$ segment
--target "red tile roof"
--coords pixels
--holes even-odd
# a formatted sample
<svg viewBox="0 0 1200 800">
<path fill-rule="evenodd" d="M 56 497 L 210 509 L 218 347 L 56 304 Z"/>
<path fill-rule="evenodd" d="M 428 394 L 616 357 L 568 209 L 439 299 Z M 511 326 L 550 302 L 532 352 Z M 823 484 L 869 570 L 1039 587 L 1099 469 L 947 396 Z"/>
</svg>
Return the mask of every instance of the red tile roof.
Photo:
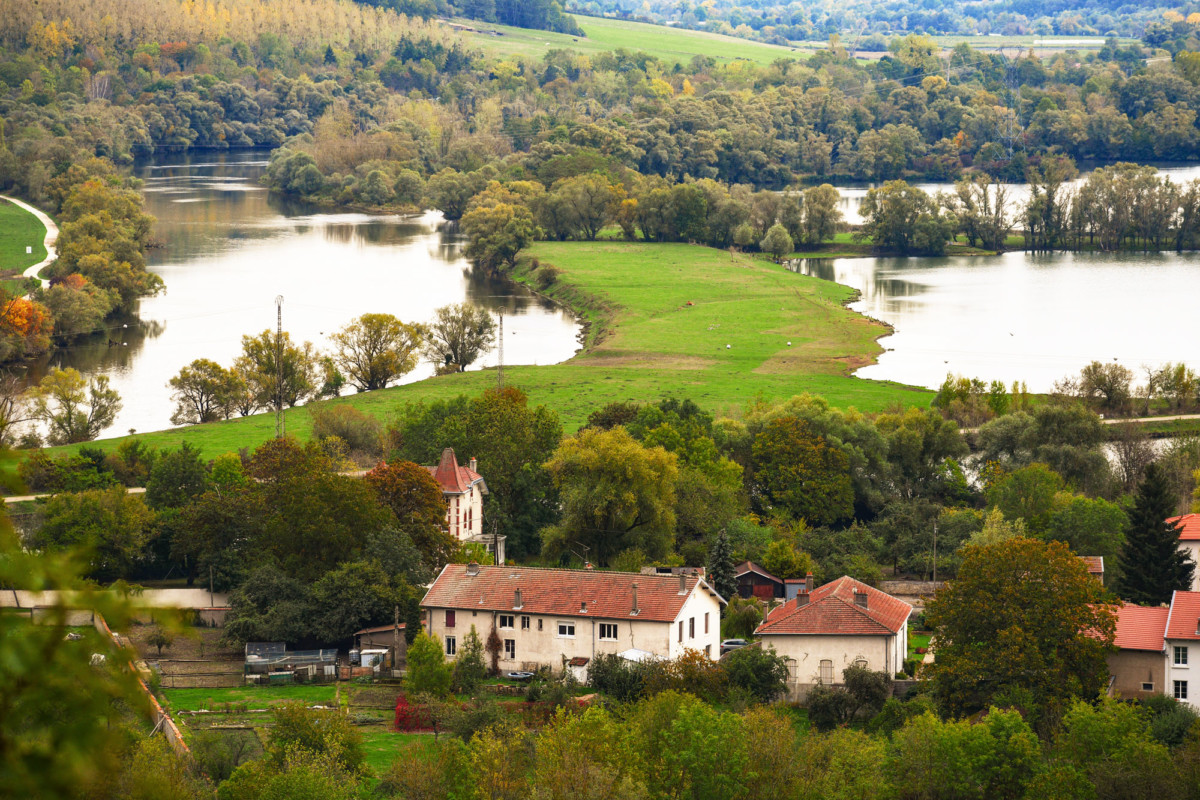
<svg viewBox="0 0 1200 800">
<path fill-rule="evenodd" d="M 1175 591 L 1173 595 L 1166 627 L 1166 639 L 1200 640 L 1200 592 L 1184 591 Z"/>
<path fill-rule="evenodd" d="M 1169 609 L 1162 607 L 1147 607 L 1128 604 L 1122 604 L 1117 610 L 1117 619 L 1114 643 L 1119 649 L 1161 652 L 1164 648 L 1164 639 Z"/>
<path fill-rule="evenodd" d="M 1193 513 L 1166 519 L 1167 523 L 1172 524 L 1179 523 L 1181 527 L 1179 539 L 1190 541 L 1200 540 L 1200 513 Z"/>
<path fill-rule="evenodd" d="M 1085 564 L 1090 574 L 1098 574 L 1103 575 L 1104 571 L 1104 564 L 1102 556 L 1078 556 Z"/>
<path fill-rule="evenodd" d="M 808 604 L 798 606 L 795 601 L 790 601 L 771 611 L 756 631 L 756 635 L 787 634 L 832 635 L 889 635 L 899 632 L 906 624 L 912 609 L 911 605 L 852 578 L 844 576 L 811 592 Z M 863 607 L 854 602 L 858 593 L 866 593 L 867 607 Z"/>
<path fill-rule="evenodd" d="M 453 448 L 444 448 L 439 465 L 424 467 L 429 471 L 444 493 L 459 494 L 465 493 L 471 485 L 482 480 L 482 476 L 469 468 L 459 466 Z"/>
<path fill-rule="evenodd" d="M 686 601 L 697 587 L 724 602 L 703 579 L 693 575 L 684 576 L 685 594 L 679 594 L 681 576 L 581 570 L 479 565 L 479 574 L 472 576 L 467 574 L 467 565 L 447 564 L 436 579 L 421 602 L 422 607 L 514 612 L 569 617 L 648 620 L 669 622 L 675 620 Z M 639 614 L 633 615 L 633 585 L 637 586 Z M 515 590 L 521 590 L 521 608 L 515 608 Z"/>
</svg>

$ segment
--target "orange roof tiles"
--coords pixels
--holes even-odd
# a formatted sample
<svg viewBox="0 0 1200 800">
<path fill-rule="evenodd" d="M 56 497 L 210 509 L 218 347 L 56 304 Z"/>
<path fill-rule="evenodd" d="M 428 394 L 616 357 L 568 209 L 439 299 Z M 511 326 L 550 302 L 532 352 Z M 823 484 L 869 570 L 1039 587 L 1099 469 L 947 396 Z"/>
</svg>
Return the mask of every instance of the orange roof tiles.
<svg viewBox="0 0 1200 800">
<path fill-rule="evenodd" d="M 1078 556 L 1085 564 L 1088 570 L 1089 574 L 1096 574 L 1103 575 L 1105 571 L 1103 557 L 1101 556 Z"/>
<path fill-rule="evenodd" d="M 911 605 L 852 578 L 844 576 L 811 592 L 807 604 L 798 606 L 795 601 L 790 601 L 771 611 L 756 631 L 756 635 L 789 634 L 832 635 L 889 635 L 899 632 L 906 624 L 912 609 Z M 855 596 L 859 593 L 866 593 L 867 604 L 865 608 L 856 603 Z"/>
<path fill-rule="evenodd" d="M 1200 513 L 1192 513 L 1190 514 L 1169 518 L 1165 521 L 1170 524 L 1180 524 L 1181 528 L 1179 536 L 1180 540 L 1191 541 L 1200 540 Z"/>
<path fill-rule="evenodd" d="M 1166 638 L 1180 640 L 1200 640 L 1200 592 L 1182 591 L 1176 591 L 1173 595 L 1166 627 Z"/>
<path fill-rule="evenodd" d="M 482 476 L 470 469 L 458 465 L 453 448 L 444 448 L 439 465 L 432 467 L 425 467 L 442 489 L 443 493 L 460 494 L 465 493 L 472 484 L 482 480 Z"/>
<path fill-rule="evenodd" d="M 421 602 L 422 607 L 482 610 L 571 617 L 673 621 L 697 586 L 725 603 L 703 579 L 693 575 L 683 576 L 686 593 L 680 594 L 681 576 L 583 570 L 478 565 L 479 573 L 473 576 L 467 573 L 467 565 L 447 564 L 436 579 Z M 637 586 L 639 614 L 633 615 L 633 585 Z M 516 608 L 516 590 L 521 590 L 521 608 Z"/>
<path fill-rule="evenodd" d="M 1166 629 L 1169 609 L 1162 607 L 1146 607 L 1123 603 L 1118 609 L 1114 643 L 1119 649 L 1161 652 L 1164 648 L 1164 634 Z"/>
</svg>

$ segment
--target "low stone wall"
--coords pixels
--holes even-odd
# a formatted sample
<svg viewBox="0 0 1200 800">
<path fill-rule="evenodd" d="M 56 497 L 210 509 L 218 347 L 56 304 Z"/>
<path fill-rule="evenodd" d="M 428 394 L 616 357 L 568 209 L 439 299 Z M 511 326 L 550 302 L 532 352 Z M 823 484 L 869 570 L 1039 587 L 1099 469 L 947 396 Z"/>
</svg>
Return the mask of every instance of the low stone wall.
<svg viewBox="0 0 1200 800">
<path fill-rule="evenodd" d="M 797 703 L 801 705 L 806 704 L 808 695 L 812 689 L 821 684 L 807 683 L 789 683 L 785 699 L 789 702 Z M 917 686 L 920 682 L 916 680 L 892 680 L 892 696 L 902 700 L 913 687 Z"/>
<path fill-rule="evenodd" d="M 939 589 L 945 586 L 947 582 L 937 581 L 892 580 L 894 581 L 881 581 L 878 587 L 881 591 L 894 596 L 931 596 Z"/>
</svg>

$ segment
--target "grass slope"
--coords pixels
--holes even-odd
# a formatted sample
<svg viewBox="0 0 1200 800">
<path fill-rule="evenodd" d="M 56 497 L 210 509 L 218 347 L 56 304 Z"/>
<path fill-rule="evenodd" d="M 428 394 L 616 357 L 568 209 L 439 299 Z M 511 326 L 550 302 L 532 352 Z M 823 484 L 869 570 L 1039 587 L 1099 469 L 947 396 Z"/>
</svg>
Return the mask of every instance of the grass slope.
<svg viewBox="0 0 1200 800">
<path fill-rule="evenodd" d="M 777 399 L 808 392 L 825 396 L 833 405 L 873 412 L 896 406 L 929 405 L 930 391 L 850 377 L 850 370 L 872 362 L 881 349 L 875 340 L 888 331 L 883 325 L 844 308 L 853 291 L 837 284 L 793 273 L 764 259 L 695 245 L 610 242 L 540 243 L 529 248 L 514 277 L 530 281 L 530 258 L 563 270 L 548 294 L 581 314 L 590 323 L 586 350 L 560 365 L 505 367 L 505 382 L 525 389 L 533 403 L 556 409 L 569 433 L 580 427 L 594 409 L 616 400 L 654 401 L 668 395 L 690 398 L 713 412 L 736 412 L 755 397 Z M 442 377 L 331 401 L 351 404 L 386 421 L 407 403 L 474 394 L 497 383 L 494 369 Z M 264 414 L 229 421 L 136 435 L 148 445 L 172 448 L 187 440 L 209 456 L 255 446 L 274 435 L 274 415 Z M 307 410 L 298 407 L 285 413 L 288 432 L 306 439 L 312 425 Z M 114 448 L 123 438 L 94 443 L 105 449 Z"/>
<path fill-rule="evenodd" d="M 33 215 L 12 203 L 0 200 L 0 273 L 19 273 L 28 267 L 41 261 L 46 257 L 46 251 L 43 243 L 46 232 L 44 225 Z M 32 254 L 26 254 L 26 246 L 32 247 Z"/>
<path fill-rule="evenodd" d="M 688 63 L 695 55 L 702 55 L 721 61 L 746 59 L 765 66 L 780 58 L 803 58 L 809 55 L 796 48 L 773 45 L 722 35 L 630 21 L 577 16 L 576 20 L 587 36 L 579 37 L 539 30 L 518 28 L 464 19 L 455 20 L 455 24 L 469 28 L 463 34 L 471 45 L 500 56 L 525 56 L 539 59 L 552 49 L 569 49 L 585 54 L 611 51 L 619 48 L 646 52 L 669 64 Z"/>
</svg>

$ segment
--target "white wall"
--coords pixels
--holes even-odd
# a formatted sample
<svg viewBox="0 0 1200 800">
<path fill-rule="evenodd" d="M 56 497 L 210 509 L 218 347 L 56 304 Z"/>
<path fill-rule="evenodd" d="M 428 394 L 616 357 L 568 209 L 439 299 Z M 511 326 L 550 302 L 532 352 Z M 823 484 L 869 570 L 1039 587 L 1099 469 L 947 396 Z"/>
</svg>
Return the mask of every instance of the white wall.
<svg viewBox="0 0 1200 800">
<path fill-rule="evenodd" d="M 447 495 L 447 528 L 453 537 L 461 541 L 473 536 L 481 534 L 483 529 L 482 520 L 482 494 L 478 484 L 472 484 L 465 493 L 460 495 Z"/>
<path fill-rule="evenodd" d="M 1188 640 L 1167 640 L 1167 665 L 1165 685 L 1161 688 L 1164 694 L 1174 697 L 1174 683 L 1178 681 L 1187 683 L 1187 698 L 1181 701 L 1189 704 L 1193 709 L 1200 711 L 1200 641 Z M 1186 664 L 1176 664 L 1175 647 L 1186 648 Z"/>
<path fill-rule="evenodd" d="M 832 661 L 833 682 L 841 684 L 843 670 L 861 659 L 865 659 L 867 668 L 873 671 L 884 672 L 890 677 L 902 669 L 906 643 L 905 631 L 899 635 L 891 636 L 786 635 L 764 635 L 760 637 L 764 647 L 773 647 L 778 654 L 788 658 L 792 681 L 799 684 L 817 683 L 820 678 L 820 664 L 822 660 Z"/>
<path fill-rule="evenodd" d="M 685 650 L 690 649 L 705 653 L 713 660 L 720 657 L 720 604 L 712 594 L 700 587 L 697 583 L 671 627 L 669 646 L 667 656 L 673 659 L 683 654 Z M 706 613 L 708 617 L 707 633 L 705 629 L 705 617 Z M 682 623 L 682 642 L 680 638 L 680 623 Z"/>
<path fill-rule="evenodd" d="M 1193 540 L 1179 541 L 1179 549 L 1185 552 L 1196 566 L 1196 568 L 1193 572 L 1192 584 L 1190 588 L 1191 591 L 1200 591 L 1200 541 Z"/>
</svg>

